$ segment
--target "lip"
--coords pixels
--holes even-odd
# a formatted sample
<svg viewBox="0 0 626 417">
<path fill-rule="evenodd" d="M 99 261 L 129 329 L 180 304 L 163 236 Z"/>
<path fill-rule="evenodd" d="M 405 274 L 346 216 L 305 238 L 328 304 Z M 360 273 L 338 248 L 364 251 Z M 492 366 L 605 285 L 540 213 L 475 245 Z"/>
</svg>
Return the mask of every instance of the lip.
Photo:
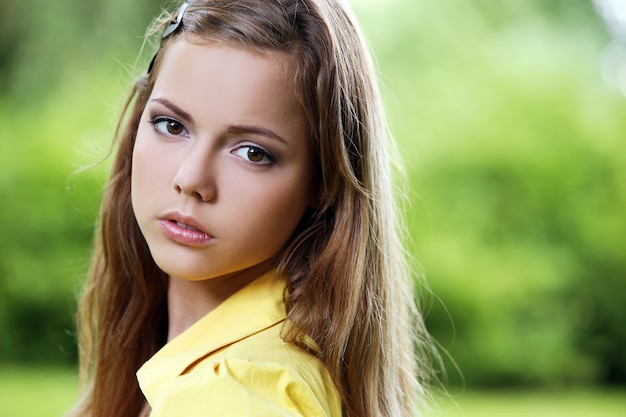
<svg viewBox="0 0 626 417">
<path fill-rule="evenodd" d="M 203 229 L 202 225 L 192 217 L 175 212 L 164 215 L 158 219 L 162 230 L 165 235 L 174 241 L 185 245 L 194 246 L 203 246 L 212 242 L 215 238 Z"/>
</svg>

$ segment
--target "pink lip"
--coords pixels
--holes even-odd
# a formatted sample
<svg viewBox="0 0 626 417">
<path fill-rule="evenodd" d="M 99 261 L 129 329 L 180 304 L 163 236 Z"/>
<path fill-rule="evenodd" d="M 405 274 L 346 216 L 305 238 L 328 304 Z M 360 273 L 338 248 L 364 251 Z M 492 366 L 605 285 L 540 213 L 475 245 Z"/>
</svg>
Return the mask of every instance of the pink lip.
<svg viewBox="0 0 626 417">
<path fill-rule="evenodd" d="M 166 236 L 179 243 L 192 246 L 201 246 L 206 245 L 215 239 L 215 238 L 203 230 L 199 224 L 193 218 L 176 213 L 172 213 L 162 217 L 159 221 L 161 228 Z"/>
</svg>

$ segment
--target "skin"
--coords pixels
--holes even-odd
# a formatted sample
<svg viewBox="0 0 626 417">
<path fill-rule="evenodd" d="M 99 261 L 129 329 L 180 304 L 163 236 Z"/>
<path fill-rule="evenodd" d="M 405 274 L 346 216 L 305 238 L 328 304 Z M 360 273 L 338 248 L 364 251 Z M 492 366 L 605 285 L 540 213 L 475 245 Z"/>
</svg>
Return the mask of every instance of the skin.
<svg viewBox="0 0 626 417">
<path fill-rule="evenodd" d="M 311 202 L 314 164 L 305 116 L 295 96 L 293 83 L 289 76 L 289 59 L 277 53 L 252 51 L 220 43 L 192 43 L 178 39 L 168 47 L 153 90 L 139 124 L 133 156 L 132 183 L 132 203 L 136 218 L 157 265 L 169 275 L 168 304 L 170 321 L 168 338 L 172 339 L 235 292 L 272 267 L 276 255 L 288 240 Z"/>
</svg>

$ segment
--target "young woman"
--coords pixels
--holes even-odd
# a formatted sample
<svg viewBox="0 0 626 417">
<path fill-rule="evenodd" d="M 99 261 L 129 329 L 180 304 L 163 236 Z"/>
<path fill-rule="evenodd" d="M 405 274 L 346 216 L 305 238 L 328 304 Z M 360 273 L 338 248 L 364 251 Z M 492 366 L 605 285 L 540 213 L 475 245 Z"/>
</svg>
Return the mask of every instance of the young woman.
<svg viewBox="0 0 626 417">
<path fill-rule="evenodd" d="M 309 416 L 415 416 L 426 395 L 423 380 L 428 375 L 427 336 L 413 303 L 413 295 L 400 240 L 393 198 L 385 126 L 372 65 L 354 19 L 340 0 L 191 0 L 155 24 L 163 38 L 147 73 L 134 85 L 118 130 L 117 152 L 103 202 L 90 277 L 80 305 L 79 328 L 84 395 L 70 415 L 91 417 L 254 416 L 300 415 Z"/>
</svg>

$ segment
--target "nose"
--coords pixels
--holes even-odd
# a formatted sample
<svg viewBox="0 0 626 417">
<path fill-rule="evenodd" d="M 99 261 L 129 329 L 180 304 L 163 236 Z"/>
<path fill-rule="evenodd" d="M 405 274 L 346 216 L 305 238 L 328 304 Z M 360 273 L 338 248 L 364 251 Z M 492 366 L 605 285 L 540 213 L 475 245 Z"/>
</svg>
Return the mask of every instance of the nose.
<svg viewBox="0 0 626 417">
<path fill-rule="evenodd" d="M 183 159 L 173 179 L 172 185 L 176 192 L 180 194 L 185 194 L 206 202 L 214 200 L 217 194 L 217 188 L 214 173 L 214 167 L 206 153 L 192 150 Z"/>
</svg>

